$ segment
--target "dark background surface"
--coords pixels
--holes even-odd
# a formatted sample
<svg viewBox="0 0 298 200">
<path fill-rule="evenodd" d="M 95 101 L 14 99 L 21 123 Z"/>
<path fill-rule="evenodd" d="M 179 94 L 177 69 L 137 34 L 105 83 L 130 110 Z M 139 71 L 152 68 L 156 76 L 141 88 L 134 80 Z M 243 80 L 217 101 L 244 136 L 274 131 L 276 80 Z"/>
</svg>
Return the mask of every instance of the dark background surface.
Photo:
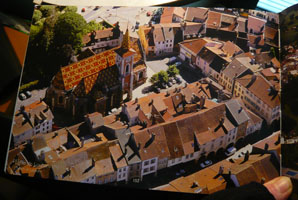
<svg viewBox="0 0 298 200">
<path fill-rule="evenodd" d="M 155 198 L 162 199 L 200 199 L 199 195 L 180 193 L 142 190 L 136 190 L 127 188 L 111 186 L 96 185 L 75 183 L 51 180 L 47 180 L 9 175 L 4 173 L 5 160 L 7 151 L 11 125 L 12 122 L 10 117 L 0 115 L 0 125 L 1 129 L 0 136 L 0 166 L 0 200 L 20 199 L 24 200 L 31 199 L 51 199 L 55 198 L 62 199 L 75 199 L 80 198 L 84 199 L 91 198 L 101 199 L 105 198 L 114 199 L 114 198 L 129 199 L 142 199 L 147 198 L 151 199 Z M 245 8 L 256 8 L 257 0 L 248 0 L 244 1 L 234 0 L 202 0 L 200 1 L 188 0 L 168 4 L 171 6 L 199 6 L 208 7 L 219 6 Z M 15 15 L 25 19 L 31 20 L 34 6 L 31 0 L 10 0 L 1 5 L 0 11 L 11 15 Z M 15 77 L 15 81 L 4 87 L 2 84 L 2 88 L 6 88 L 3 93 L 0 93 L 0 99 L 5 95 L 5 91 L 14 91 L 17 93 L 19 75 L 10 75 Z M 7 62 L 15 63 L 16 56 L 12 56 L 6 57 Z M 1 54 L 0 59 L 2 60 L 6 55 Z M 3 73 L 4 68 L 1 64 L 1 73 Z"/>
</svg>

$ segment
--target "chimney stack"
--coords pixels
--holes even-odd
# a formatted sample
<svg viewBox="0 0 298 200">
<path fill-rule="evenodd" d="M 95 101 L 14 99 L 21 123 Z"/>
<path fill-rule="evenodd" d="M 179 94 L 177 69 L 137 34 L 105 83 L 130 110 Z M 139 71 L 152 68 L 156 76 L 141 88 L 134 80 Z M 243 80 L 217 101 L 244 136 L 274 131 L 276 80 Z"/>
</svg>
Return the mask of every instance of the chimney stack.
<svg viewBox="0 0 298 200">
<path fill-rule="evenodd" d="M 200 109 L 203 109 L 205 102 L 205 98 L 206 98 L 204 94 L 200 99 Z"/>
<path fill-rule="evenodd" d="M 138 103 L 138 98 L 136 97 L 135 99 L 135 103 Z"/>
<path fill-rule="evenodd" d="M 154 100 L 152 98 L 149 104 L 151 106 L 153 104 Z"/>
<path fill-rule="evenodd" d="M 136 110 L 140 109 L 140 104 L 137 104 L 136 109 Z"/>
</svg>

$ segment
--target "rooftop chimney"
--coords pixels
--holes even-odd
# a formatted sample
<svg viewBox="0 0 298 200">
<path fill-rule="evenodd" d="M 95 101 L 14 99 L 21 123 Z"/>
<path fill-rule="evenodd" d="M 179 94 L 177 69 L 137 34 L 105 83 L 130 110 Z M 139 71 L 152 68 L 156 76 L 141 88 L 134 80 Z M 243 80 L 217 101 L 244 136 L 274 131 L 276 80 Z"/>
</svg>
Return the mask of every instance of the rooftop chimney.
<svg viewBox="0 0 298 200">
<path fill-rule="evenodd" d="M 243 109 L 243 107 L 241 106 L 238 111 L 238 113 L 242 113 L 241 112 Z"/>
<path fill-rule="evenodd" d="M 191 188 L 195 188 L 200 186 L 199 185 L 197 181 L 194 181 L 191 187 Z"/>
<path fill-rule="evenodd" d="M 152 98 L 151 101 L 149 103 L 150 107 L 153 103 L 154 101 Z"/>
<path fill-rule="evenodd" d="M 136 97 L 135 99 L 135 103 L 138 103 L 138 98 Z"/>
<path fill-rule="evenodd" d="M 203 109 L 204 107 L 205 102 L 205 98 L 206 98 L 204 94 L 200 99 L 200 107 L 199 105 L 200 109 Z"/>
<path fill-rule="evenodd" d="M 140 104 L 137 104 L 136 109 L 136 110 L 140 109 Z"/>
<path fill-rule="evenodd" d="M 281 138 L 279 134 L 278 139 L 274 144 L 276 145 L 280 144 L 280 140 Z"/>
<path fill-rule="evenodd" d="M 184 87 L 185 88 L 189 85 L 185 82 Z"/>
</svg>

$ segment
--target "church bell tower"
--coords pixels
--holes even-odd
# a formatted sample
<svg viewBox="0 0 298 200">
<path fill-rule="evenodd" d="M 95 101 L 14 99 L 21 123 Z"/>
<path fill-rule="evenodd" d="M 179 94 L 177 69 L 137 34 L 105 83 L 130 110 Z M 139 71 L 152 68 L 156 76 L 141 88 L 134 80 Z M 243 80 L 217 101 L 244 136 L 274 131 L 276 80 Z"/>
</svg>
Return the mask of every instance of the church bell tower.
<svg viewBox="0 0 298 200">
<path fill-rule="evenodd" d="M 117 64 L 120 75 L 120 80 L 122 88 L 124 94 L 127 93 L 127 96 L 128 100 L 132 99 L 133 81 L 133 71 L 134 57 L 136 53 L 133 49 L 130 48 L 130 40 L 129 36 L 128 27 L 127 29 L 124 36 L 123 35 L 123 40 L 120 48 L 114 51 L 117 53 L 116 60 L 116 64 Z"/>
</svg>

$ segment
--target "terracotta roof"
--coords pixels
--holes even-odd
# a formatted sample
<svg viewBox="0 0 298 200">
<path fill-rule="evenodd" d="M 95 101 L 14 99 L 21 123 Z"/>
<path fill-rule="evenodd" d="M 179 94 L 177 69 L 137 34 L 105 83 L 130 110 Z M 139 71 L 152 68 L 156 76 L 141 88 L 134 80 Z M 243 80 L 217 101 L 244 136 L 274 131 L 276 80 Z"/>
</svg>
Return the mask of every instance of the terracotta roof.
<svg viewBox="0 0 298 200">
<path fill-rule="evenodd" d="M 67 166 L 72 166 L 82 161 L 92 157 L 96 160 L 104 159 L 111 156 L 107 145 L 107 139 L 101 134 L 102 141 L 95 142 L 91 142 L 86 144 L 82 147 L 73 148 L 59 154 L 60 158 L 62 159 L 66 162 Z"/>
<path fill-rule="evenodd" d="M 180 192 L 195 193 L 206 194 L 210 194 L 215 192 L 221 190 L 225 189 L 226 185 L 225 181 L 222 176 L 219 176 L 215 179 L 214 177 L 218 174 L 212 170 L 208 168 L 199 171 L 195 173 L 185 177 L 181 177 L 170 182 L 169 184 Z"/>
<path fill-rule="evenodd" d="M 278 30 L 270 27 L 269 26 L 265 26 L 265 38 L 267 38 L 273 40 L 278 32 Z"/>
<path fill-rule="evenodd" d="M 163 12 L 160 18 L 160 23 L 171 23 L 173 19 L 173 17 L 174 7 L 165 7 L 163 10 Z"/>
<path fill-rule="evenodd" d="M 154 27 L 153 34 L 153 38 L 155 43 L 158 42 L 160 42 L 165 41 L 165 40 L 162 28 L 160 24 L 155 24 Z"/>
<path fill-rule="evenodd" d="M 185 41 L 180 43 L 181 46 L 188 49 L 194 53 L 196 56 L 207 42 L 206 40 L 200 38 L 200 39 Z"/>
<path fill-rule="evenodd" d="M 236 57 L 222 72 L 225 76 L 226 76 L 231 80 L 233 80 L 233 78 L 238 76 L 248 70 L 248 68 L 240 62 L 239 61 Z"/>
<path fill-rule="evenodd" d="M 118 120 L 116 120 L 116 115 L 112 114 L 113 115 L 110 115 L 103 117 L 104 121 L 104 125 L 110 128 L 117 130 L 122 129 L 126 129 L 127 127 L 128 126 L 123 124 L 123 123 Z"/>
<path fill-rule="evenodd" d="M 154 132 L 154 136 L 145 129 L 138 132 L 134 133 L 135 139 L 136 144 L 140 144 L 139 155 L 140 153 L 141 160 L 146 160 L 154 158 L 154 157 L 158 157 L 160 152 L 158 152 L 156 148 L 155 134 Z"/>
<path fill-rule="evenodd" d="M 188 35 L 197 34 L 199 33 L 202 27 L 203 25 L 204 27 L 203 23 L 202 23 L 186 22 L 186 23 L 184 31 L 184 35 Z"/>
<path fill-rule="evenodd" d="M 252 146 L 257 147 L 261 149 L 264 149 L 266 143 L 267 144 L 269 145 L 268 150 L 276 150 L 278 154 L 278 156 L 281 152 L 281 142 L 277 143 L 279 136 L 280 138 L 280 131 L 276 131 L 278 132 L 275 132 L 271 135 L 260 141 L 259 141 Z"/>
<path fill-rule="evenodd" d="M 222 48 L 223 51 L 229 55 L 227 56 L 234 56 L 234 54 L 244 53 L 243 52 L 243 50 L 235 44 L 233 42 L 229 41 L 225 42 Z"/>
<path fill-rule="evenodd" d="M 71 173 L 67 176 L 63 177 L 61 176 L 60 179 L 61 180 L 72 181 L 76 182 L 80 182 L 95 175 L 95 167 L 92 167 L 92 163 L 91 159 L 87 159 L 69 168 L 70 172 Z M 60 174 L 62 175 L 66 172 L 66 168 L 65 168 L 62 174 Z"/>
<path fill-rule="evenodd" d="M 190 118 L 186 118 L 188 119 L 182 120 L 177 121 L 177 125 L 179 132 L 179 133 L 183 147 L 184 153 L 185 155 L 190 154 L 195 152 L 195 140 L 194 142 L 195 135 L 194 131 L 190 125 L 192 122 Z"/>
<path fill-rule="evenodd" d="M 14 123 L 12 129 L 12 133 L 15 137 L 16 136 L 25 132 L 31 129 L 44 121 L 45 120 L 49 120 L 47 121 L 53 120 L 54 117 L 52 113 L 47 104 L 46 104 L 42 101 L 38 100 L 24 107 L 25 109 L 24 108 L 25 113 L 23 114 L 19 111 L 16 112 L 14 119 Z"/>
<path fill-rule="evenodd" d="M 95 113 L 87 114 L 86 116 L 89 121 L 90 121 L 92 128 L 97 128 L 104 125 L 104 122 L 102 114 L 97 112 L 93 112 Z"/>
<path fill-rule="evenodd" d="M 271 180 L 274 178 L 279 176 L 279 173 L 274 166 L 270 160 L 270 154 L 264 154 L 263 156 L 259 155 L 251 155 L 249 156 L 249 160 L 242 164 L 243 158 L 242 158 L 235 160 L 236 164 L 231 167 L 231 170 L 232 174 L 235 174 L 240 185 L 241 186 L 250 183 L 251 181 L 255 181 L 260 183 L 262 178 L 264 178 L 266 182 Z"/>
<path fill-rule="evenodd" d="M 108 29 L 101 30 L 97 30 L 95 31 L 96 35 L 95 34 L 95 39 L 101 39 L 110 37 L 114 36 L 113 35 L 112 29 L 114 28 L 106 28 Z M 92 33 L 88 33 L 87 35 L 83 36 L 82 41 L 85 44 L 89 42 L 90 41 L 91 41 L 90 37 Z"/>
<path fill-rule="evenodd" d="M 102 70 L 112 66 L 115 65 L 116 54 L 115 54 L 114 50 L 108 50 L 90 57 L 82 60 L 76 63 L 73 63 L 67 66 L 61 68 L 61 69 L 63 80 L 65 90 L 67 90 L 71 89 L 75 86 L 84 78 Z"/>
<path fill-rule="evenodd" d="M 173 27 L 171 27 L 163 26 L 163 24 L 162 24 L 162 28 L 165 40 L 174 40 L 174 31 Z"/>
<path fill-rule="evenodd" d="M 261 35 L 248 34 L 248 39 L 250 43 L 251 44 L 263 46 L 264 44 L 264 37 L 265 36 Z"/>
<path fill-rule="evenodd" d="M 39 167 L 34 167 L 30 165 L 26 165 L 22 167 L 21 167 L 20 171 L 24 174 L 28 174 L 29 177 L 34 177 L 39 171 L 41 178 L 46 178 L 44 179 L 50 178 L 50 167 L 48 165 L 44 164 L 42 165 L 37 166 Z"/>
<path fill-rule="evenodd" d="M 45 139 L 42 135 L 35 135 L 34 137 L 33 135 L 32 142 L 32 147 L 33 151 L 37 151 L 44 148 L 48 147 Z"/>
<path fill-rule="evenodd" d="M 183 19 L 184 17 L 185 12 L 184 8 L 180 7 L 175 7 L 173 13 L 174 14 Z"/>
<path fill-rule="evenodd" d="M 209 11 L 208 13 L 208 17 L 206 23 L 206 27 L 209 28 L 213 28 L 217 29 L 216 28 L 220 27 L 221 23 L 221 13 L 213 11 Z"/>
<path fill-rule="evenodd" d="M 170 154 L 170 159 L 178 158 L 183 156 L 184 155 L 185 155 L 183 148 L 183 146 L 180 139 L 179 132 L 176 122 L 168 122 L 164 124 L 163 125 L 163 126 L 167 142 L 167 144 Z"/>
<path fill-rule="evenodd" d="M 187 9 L 185 13 L 185 20 L 188 21 L 195 21 L 196 19 L 204 21 L 207 19 L 208 11 L 209 9 L 208 8 L 198 7 L 187 7 Z"/>
<path fill-rule="evenodd" d="M 155 126 L 150 127 L 147 129 L 148 133 L 153 134 L 155 134 L 155 138 L 154 142 L 155 144 L 156 150 L 158 154 L 159 159 L 164 159 L 162 158 L 170 157 L 170 154 L 169 149 L 167 145 L 166 137 L 165 132 L 162 126 L 155 125 Z"/>
<path fill-rule="evenodd" d="M 114 144 L 116 145 L 111 145 L 109 148 L 111 155 L 114 161 L 117 168 L 118 169 L 124 167 L 128 166 L 127 165 L 126 161 L 123 156 L 123 152 L 122 152 L 119 144 Z"/>
<path fill-rule="evenodd" d="M 271 61 L 274 66 L 274 67 L 279 68 L 280 68 L 280 63 L 277 59 L 276 57 L 275 57 L 271 59 Z"/>
<path fill-rule="evenodd" d="M 248 18 L 248 23 L 247 25 L 249 33 L 251 29 L 256 33 L 259 33 L 264 31 L 264 26 L 266 22 L 266 21 L 267 20 L 263 19 L 253 16 L 249 15 Z"/>
<path fill-rule="evenodd" d="M 267 82 L 263 76 L 259 75 L 255 75 L 255 79 L 253 82 L 253 76 L 251 75 L 246 75 L 241 78 L 239 78 L 235 81 L 238 81 L 241 85 L 245 87 L 249 86 L 247 89 L 260 99 L 271 108 L 275 108 L 275 107 L 280 105 L 280 102 L 279 95 L 271 95 L 269 90 L 271 85 Z M 251 82 L 252 79 L 252 84 Z"/>
</svg>

